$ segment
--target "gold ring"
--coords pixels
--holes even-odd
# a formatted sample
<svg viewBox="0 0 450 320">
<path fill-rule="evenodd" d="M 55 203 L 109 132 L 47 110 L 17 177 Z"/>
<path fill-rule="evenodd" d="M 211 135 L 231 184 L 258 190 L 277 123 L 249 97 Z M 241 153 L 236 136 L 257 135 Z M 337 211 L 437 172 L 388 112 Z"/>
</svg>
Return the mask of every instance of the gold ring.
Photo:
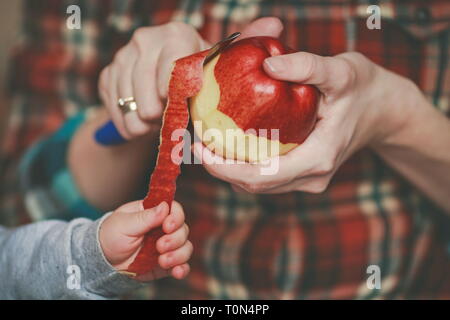
<svg viewBox="0 0 450 320">
<path fill-rule="evenodd" d="M 126 98 L 120 98 L 118 101 L 118 105 L 121 111 L 125 114 L 129 112 L 132 112 L 137 110 L 137 104 L 134 98 L 135 97 L 130 97 Z"/>
</svg>

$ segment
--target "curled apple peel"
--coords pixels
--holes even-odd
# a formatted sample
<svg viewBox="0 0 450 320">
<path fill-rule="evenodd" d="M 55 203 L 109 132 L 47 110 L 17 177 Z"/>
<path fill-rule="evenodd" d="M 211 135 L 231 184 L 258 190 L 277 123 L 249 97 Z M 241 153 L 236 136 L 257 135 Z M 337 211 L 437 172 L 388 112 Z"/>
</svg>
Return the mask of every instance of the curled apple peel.
<svg viewBox="0 0 450 320">
<path fill-rule="evenodd" d="M 169 83 L 168 96 L 167 104 L 164 112 L 162 125 L 160 133 L 160 144 L 155 168 L 151 176 L 148 193 L 143 203 L 145 209 L 153 208 L 165 201 L 171 206 L 176 190 L 176 180 L 180 172 L 180 164 L 175 162 L 171 157 L 172 151 L 179 142 L 171 139 L 172 133 L 178 129 L 185 130 L 189 122 L 189 113 L 187 103 L 188 99 L 198 93 L 202 86 L 202 78 L 203 62 L 209 50 L 206 50 L 184 58 L 177 60 L 174 66 Z M 151 231 L 145 235 L 142 246 L 135 259 L 129 266 L 127 271 L 138 276 L 150 272 L 158 263 L 159 252 L 156 249 L 156 241 L 165 234 L 162 229 L 158 228 Z"/>
</svg>

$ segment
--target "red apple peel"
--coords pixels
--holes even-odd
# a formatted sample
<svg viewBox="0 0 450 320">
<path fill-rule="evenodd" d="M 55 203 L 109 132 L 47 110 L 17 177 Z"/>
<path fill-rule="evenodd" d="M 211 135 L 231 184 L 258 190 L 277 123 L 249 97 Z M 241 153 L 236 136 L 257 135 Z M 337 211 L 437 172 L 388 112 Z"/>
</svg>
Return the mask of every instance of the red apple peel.
<svg viewBox="0 0 450 320">
<path fill-rule="evenodd" d="M 148 193 L 143 203 L 145 209 L 154 208 L 162 202 L 166 202 L 171 206 L 176 190 L 176 180 L 180 172 L 180 165 L 175 163 L 171 157 L 173 148 L 180 142 L 171 140 L 171 136 L 174 131 L 178 129 L 182 129 L 186 130 L 189 120 L 189 113 L 187 103 L 188 99 L 196 94 L 202 88 L 202 82 L 203 62 L 209 50 L 206 50 L 184 58 L 179 59 L 175 63 L 169 83 L 168 98 L 161 129 L 159 150 L 155 168 L 151 176 Z M 164 233 L 162 227 L 151 231 L 145 235 L 142 246 L 135 259 L 128 268 L 127 272 L 133 273 L 138 276 L 149 272 L 157 266 L 159 254 L 156 248 L 156 242 Z"/>
</svg>

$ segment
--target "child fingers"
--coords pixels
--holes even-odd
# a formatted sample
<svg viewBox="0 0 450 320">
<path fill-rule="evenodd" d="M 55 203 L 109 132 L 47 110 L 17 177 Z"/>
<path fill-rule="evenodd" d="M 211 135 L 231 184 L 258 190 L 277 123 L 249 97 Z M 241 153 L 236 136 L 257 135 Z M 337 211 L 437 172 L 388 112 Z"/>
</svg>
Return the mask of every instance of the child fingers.
<svg viewBox="0 0 450 320">
<path fill-rule="evenodd" d="M 182 207 L 178 202 L 174 201 L 173 200 L 171 208 L 171 211 L 169 215 L 165 220 L 163 224 L 163 229 L 165 233 L 171 233 L 178 229 L 179 228 L 184 224 L 185 218 L 184 212 Z"/>
<path fill-rule="evenodd" d="M 183 226 L 174 232 L 173 233 L 162 236 L 157 242 L 156 246 L 158 251 L 162 254 L 169 251 L 174 250 L 181 247 L 187 240 L 189 232 L 189 227 L 185 224 Z"/>
<path fill-rule="evenodd" d="M 192 254 L 193 250 L 193 246 L 191 242 L 187 241 L 183 246 L 173 251 L 164 254 L 159 257 L 159 263 L 162 269 L 168 269 L 174 267 L 174 266 L 186 263 L 190 258 Z"/>
<path fill-rule="evenodd" d="M 190 267 L 189 264 L 185 263 L 185 264 L 175 266 L 171 271 L 171 275 L 176 279 L 180 280 L 184 278 L 188 275 L 190 271 Z"/>
<path fill-rule="evenodd" d="M 156 207 L 149 209 L 125 215 L 120 223 L 120 227 L 122 232 L 127 235 L 133 237 L 137 237 L 143 235 L 152 229 L 157 227 L 161 225 L 169 212 L 167 202 L 163 202 Z"/>
</svg>

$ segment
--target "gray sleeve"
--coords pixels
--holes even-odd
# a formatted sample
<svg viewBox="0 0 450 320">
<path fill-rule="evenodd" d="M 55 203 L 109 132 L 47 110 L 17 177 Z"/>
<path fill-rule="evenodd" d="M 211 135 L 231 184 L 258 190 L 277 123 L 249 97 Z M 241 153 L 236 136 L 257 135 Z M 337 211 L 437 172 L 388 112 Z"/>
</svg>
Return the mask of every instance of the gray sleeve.
<svg viewBox="0 0 450 320">
<path fill-rule="evenodd" d="M 0 228 L 0 299 L 108 299 L 117 297 L 141 286 L 141 283 L 117 272 L 105 259 L 98 240 L 98 232 L 105 215 L 102 219 L 93 222 L 87 219 L 77 219 L 68 223 L 60 221 L 48 221 L 36 223 L 15 229 Z"/>
</svg>

